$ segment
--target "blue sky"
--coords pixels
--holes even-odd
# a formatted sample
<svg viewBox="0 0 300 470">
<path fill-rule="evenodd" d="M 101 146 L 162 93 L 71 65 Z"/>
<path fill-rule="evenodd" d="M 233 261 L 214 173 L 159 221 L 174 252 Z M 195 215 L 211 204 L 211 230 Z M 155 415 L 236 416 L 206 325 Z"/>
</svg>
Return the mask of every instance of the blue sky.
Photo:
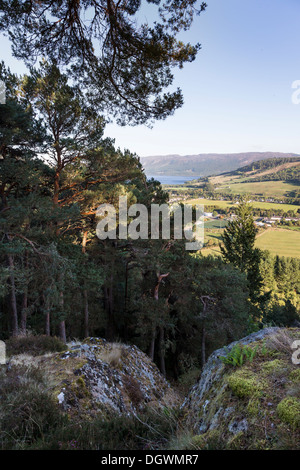
<svg viewBox="0 0 300 470">
<path fill-rule="evenodd" d="M 173 154 L 193 154 L 215 152 L 275 151 L 300 153 L 300 106 L 292 103 L 292 83 L 296 80 L 300 80 L 300 4 L 299 0 L 207 0 L 208 8 L 194 23 L 191 30 L 183 36 L 189 42 L 199 42 L 203 45 L 196 61 L 175 72 L 174 87 L 182 87 L 185 103 L 173 116 L 164 121 L 155 123 L 152 130 L 144 126 L 122 127 L 112 124 L 107 125 L 105 135 L 116 138 L 116 145 L 122 149 L 127 148 L 141 156 Z M 12 71 L 23 73 L 25 69 L 22 63 L 10 57 L 8 40 L 3 40 L 1 50 L 2 59 L 11 66 Z M 152 9 L 148 7 L 142 12 L 145 17 L 152 18 Z"/>
</svg>

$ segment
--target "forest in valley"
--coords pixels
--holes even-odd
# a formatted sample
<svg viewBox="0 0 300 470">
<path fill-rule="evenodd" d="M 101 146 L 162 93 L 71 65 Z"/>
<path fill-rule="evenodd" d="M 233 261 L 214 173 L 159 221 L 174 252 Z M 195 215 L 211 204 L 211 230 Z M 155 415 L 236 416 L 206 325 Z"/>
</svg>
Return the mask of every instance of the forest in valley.
<svg viewBox="0 0 300 470">
<path fill-rule="evenodd" d="M 300 409 L 299 393 L 300 387 L 299 363 L 290 359 L 300 337 L 300 259 L 291 247 L 293 257 L 283 257 L 257 247 L 258 228 L 255 216 L 294 216 L 286 233 L 294 235 L 298 229 L 299 196 L 296 190 L 273 207 L 254 208 L 245 192 L 221 194 L 209 178 L 167 191 L 157 180 L 147 177 L 133 140 L 129 149 L 120 149 L 106 133 L 108 124 L 151 127 L 173 115 L 185 103 L 181 88 L 176 88 L 175 71 L 194 62 L 202 46 L 184 40 L 194 21 L 206 11 L 208 5 L 200 0 L 8 0 L 0 1 L 0 34 L 10 42 L 13 62 L 4 50 L 0 66 L 0 450 L 113 450 L 178 451 L 210 449 L 299 449 Z M 207 197 L 207 232 L 218 222 L 222 232 L 219 239 L 211 231 L 219 253 L 205 256 L 202 249 L 189 250 L 186 246 L 185 210 L 188 197 Z M 259 181 L 269 186 L 272 179 L 299 186 L 299 170 L 293 159 L 281 157 L 279 172 L 277 158 L 252 163 L 240 171 L 266 171 Z M 138 224 L 132 211 L 126 213 L 125 228 L 133 225 L 140 236 L 124 236 L 124 218 L 120 221 L 120 198 L 147 211 L 145 227 Z M 98 230 L 103 204 L 114 208 L 118 223 L 114 236 L 100 236 Z M 164 236 L 163 223 L 166 212 L 160 211 L 157 237 L 152 237 L 152 208 L 167 205 L 171 235 Z M 22 73 L 12 67 L 17 58 L 23 66 Z M 197 216 L 197 206 L 191 206 L 188 213 Z M 171 204 L 177 200 L 177 213 Z"/>
<path fill-rule="evenodd" d="M 251 206 L 245 201 L 237 211 L 244 230 L 241 234 L 235 221 L 225 231 L 223 257 L 203 257 L 200 252 L 185 251 L 185 240 L 109 240 L 101 240 L 96 236 L 97 206 L 107 202 L 118 207 L 118 197 L 127 195 L 129 204 L 141 203 L 150 209 L 150 205 L 168 202 L 168 195 L 157 181 L 147 180 L 137 155 L 115 148 L 113 139 L 103 138 L 104 121 L 86 105 L 80 91 L 68 84 L 68 79 L 55 64 L 43 63 L 29 75 L 18 77 L 2 64 L 1 77 L 7 88 L 7 102 L 0 106 L 1 152 L 0 166 L 1 170 L 1 310 L 0 323 L 2 339 L 32 334 L 37 335 L 57 336 L 63 341 L 95 336 L 137 345 L 156 362 L 163 374 L 176 378 L 202 367 L 212 351 L 266 325 L 293 326 L 299 319 L 299 290 L 300 260 L 280 258 L 254 248 L 256 232 Z M 239 254 L 244 250 L 243 260 Z"/>
<path fill-rule="evenodd" d="M 137 154 L 116 148 L 113 139 L 102 137 L 106 123 L 111 115 L 121 124 L 140 124 L 166 118 L 182 105 L 181 90 L 171 93 L 163 91 L 173 80 L 171 69 L 193 61 L 200 47 L 177 40 L 177 32 L 190 28 L 194 15 L 205 11 L 205 2 L 196 7 L 196 2 L 168 2 L 160 12 L 162 23 L 147 29 L 136 29 L 130 19 L 140 9 L 140 2 L 96 2 L 93 11 L 93 24 L 88 28 L 80 19 L 80 9 L 92 8 L 90 2 L 79 6 L 79 2 L 25 2 L 19 1 L 2 4 L 0 26 L 11 38 L 14 55 L 27 63 L 29 73 L 19 76 L 1 62 L 0 78 L 5 85 L 6 102 L 0 105 L 0 254 L 1 258 L 0 333 L 2 339 L 27 335 L 57 336 L 63 341 L 94 336 L 137 345 L 155 361 L 163 374 L 176 378 L 194 369 L 199 369 L 213 350 L 265 325 L 292 325 L 299 320 L 299 260 L 275 258 L 254 248 L 255 232 L 250 204 L 241 204 L 238 217 L 243 229 L 233 222 L 225 232 L 223 257 L 203 257 L 200 252 L 186 252 L 183 240 L 99 240 L 96 235 L 97 208 L 102 203 L 118 204 L 118 196 L 127 196 L 128 204 L 139 203 L 147 206 L 168 202 L 168 195 L 157 181 L 147 179 Z M 93 48 L 92 37 L 102 43 L 101 53 Z M 36 62 L 37 53 L 44 58 Z"/>
</svg>

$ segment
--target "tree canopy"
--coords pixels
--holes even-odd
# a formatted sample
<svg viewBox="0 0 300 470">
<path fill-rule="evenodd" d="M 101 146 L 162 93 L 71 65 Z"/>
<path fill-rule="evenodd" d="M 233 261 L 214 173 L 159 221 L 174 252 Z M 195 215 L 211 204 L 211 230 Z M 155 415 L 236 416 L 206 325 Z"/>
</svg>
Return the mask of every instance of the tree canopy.
<svg viewBox="0 0 300 470">
<path fill-rule="evenodd" d="M 86 99 L 94 106 L 117 118 L 120 124 L 149 123 L 154 120 L 163 119 L 170 115 L 184 103 L 180 88 L 171 92 L 165 90 L 173 83 L 172 67 L 183 67 L 184 63 L 193 61 L 200 48 L 199 44 L 192 45 L 177 38 L 179 33 L 188 29 L 191 25 L 195 16 L 205 10 L 207 3 L 196 0 L 179 1 L 175 0 L 145 0 L 121 0 L 117 2 L 110 0 L 58 0 L 54 1 L 18 0 L 12 2 L 5 0 L 0 2 L 0 28 L 8 34 L 12 42 L 14 55 L 32 65 L 38 57 L 44 57 L 68 68 L 68 72 L 81 87 L 87 89 Z M 158 18 L 152 25 L 138 20 L 142 9 L 147 4 L 153 4 Z"/>
</svg>

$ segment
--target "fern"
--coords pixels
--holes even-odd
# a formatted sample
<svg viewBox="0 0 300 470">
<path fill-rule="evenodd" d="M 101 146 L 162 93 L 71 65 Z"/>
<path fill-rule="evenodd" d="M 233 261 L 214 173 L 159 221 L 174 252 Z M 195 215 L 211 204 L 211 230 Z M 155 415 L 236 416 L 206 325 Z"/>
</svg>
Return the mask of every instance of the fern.
<svg viewBox="0 0 300 470">
<path fill-rule="evenodd" d="M 239 367 L 243 365 L 247 361 L 252 363 L 258 349 L 258 344 L 254 349 L 249 346 L 242 346 L 239 344 L 237 344 L 229 351 L 228 347 L 224 350 L 228 353 L 224 356 L 220 356 L 220 360 L 225 364 L 230 365 L 235 367 Z"/>
</svg>

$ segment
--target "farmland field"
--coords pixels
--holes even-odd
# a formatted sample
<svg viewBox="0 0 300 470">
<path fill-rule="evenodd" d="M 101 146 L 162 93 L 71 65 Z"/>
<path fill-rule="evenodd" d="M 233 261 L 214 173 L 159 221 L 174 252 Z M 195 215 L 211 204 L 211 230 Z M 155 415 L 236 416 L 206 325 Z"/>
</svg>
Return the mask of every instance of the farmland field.
<svg viewBox="0 0 300 470">
<path fill-rule="evenodd" d="M 260 182 L 246 182 L 248 183 L 237 182 L 225 184 L 220 186 L 219 189 L 234 194 L 240 194 L 245 193 L 268 196 L 273 196 L 278 197 L 286 195 L 287 192 L 294 191 L 299 192 L 299 185 L 292 184 L 288 182 L 284 181 L 268 181 L 266 185 L 266 181 L 262 181 Z"/>
<path fill-rule="evenodd" d="M 257 208 L 274 210 L 278 209 L 282 210 L 286 212 L 292 210 L 296 213 L 300 206 L 296 205 L 289 204 L 271 203 L 256 201 L 251 202 L 252 208 Z M 184 201 L 187 204 L 202 204 L 205 206 L 219 206 L 221 209 L 228 208 L 234 209 L 235 204 L 230 201 L 216 200 L 200 198 L 198 199 L 192 199 Z"/>
<path fill-rule="evenodd" d="M 257 237 L 256 246 L 261 249 L 268 250 L 273 254 L 280 255 L 278 256 L 295 257 L 300 258 L 300 231 L 293 231 L 281 229 L 268 229 L 259 236 Z"/>
<path fill-rule="evenodd" d="M 268 250 L 273 255 L 300 258 L 300 230 L 296 231 L 281 229 L 276 229 L 270 228 L 259 234 L 256 240 L 256 246 L 263 250 Z M 222 230 L 217 230 L 205 232 L 205 242 L 207 243 L 210 239 L 213 241 L 218 243 L 221 239 Z M 211 254 L 219 255 L 220 251 L 218 246 L 213 246 L 202 249 L 203 256 Z"/>
</svg>

